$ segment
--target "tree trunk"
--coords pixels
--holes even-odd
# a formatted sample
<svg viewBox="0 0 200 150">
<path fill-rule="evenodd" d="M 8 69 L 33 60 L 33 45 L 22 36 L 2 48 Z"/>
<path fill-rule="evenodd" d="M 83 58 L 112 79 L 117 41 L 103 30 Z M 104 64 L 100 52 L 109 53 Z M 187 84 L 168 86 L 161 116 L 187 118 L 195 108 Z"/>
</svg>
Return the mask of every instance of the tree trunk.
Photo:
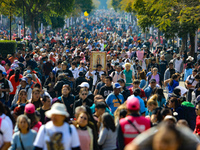
<svg viewBox="0 0 200 150">
<path fill-rule="evenodd" d="M 160 37 L 160 33 L 161 35 L 159 28 L 158 30 L 158 44 L 160 45 L 161 42 Z"/>
<path fill-rule="evenodd" d="M 190 32 L 190 42 L 191 46 L 189 55 L 193 57 L 194 57 L 195 51 L 195 32 Z"/>
<path fill-rule="evenodd" d="M 32 40 L 36 39 L 35 38 L 35 22 L 32 16 L 31 18 L 31 28 Z"/>
<path fill-rule="evenodd" d="M 187 38 L 187 34 L 186 36 L 183 36 L 182 39 L 182 43 L 180 51 L 183 51 L 181 52 L 185 51 L 186 42 Z"/>
</svg>

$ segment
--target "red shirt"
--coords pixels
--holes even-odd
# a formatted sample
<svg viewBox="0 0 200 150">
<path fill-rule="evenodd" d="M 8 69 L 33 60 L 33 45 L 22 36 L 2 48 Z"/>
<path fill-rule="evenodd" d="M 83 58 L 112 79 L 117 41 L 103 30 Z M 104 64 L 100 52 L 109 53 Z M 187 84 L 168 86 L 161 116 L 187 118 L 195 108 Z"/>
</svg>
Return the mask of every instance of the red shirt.
<svg viewBox="0 0 200 150">
<path fill-rule="evenodd" d="M 197 132 L 199 136 L 200 134 L 200 116 L 197 116 L 196 119 L 196 126 L 194 132 L 195 135 Z"/>
<path fill-rule="evenodd" d="M 146 98 L 146 96 L 144 90 L 140 88 L 141 92 L 139 96 L 142 98 Z M 133 95 L 133 88 L 129 88 L 130 94 L 131 95 Z"/>
<path fill-rule="evenodd" d="M 13 92 L 9 93 L 12 95 L 14 95 L 16 91 L 17 87 L 17 85 L 18 87 L 20 83 L 19 79 L 16 83 L 15 80 L 15 74 L 11 76 L 9 80 L 12 84 L 13 88 Z M 20 79 L 23 77 L 20 73 L 19 78 Z"/>
</svg>

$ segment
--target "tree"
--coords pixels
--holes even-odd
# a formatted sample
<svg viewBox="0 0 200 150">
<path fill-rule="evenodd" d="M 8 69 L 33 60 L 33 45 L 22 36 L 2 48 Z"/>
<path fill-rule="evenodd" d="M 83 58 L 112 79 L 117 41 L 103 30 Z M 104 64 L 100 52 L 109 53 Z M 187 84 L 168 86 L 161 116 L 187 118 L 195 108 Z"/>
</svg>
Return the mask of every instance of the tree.
<svg viewBox="0 0 200 150">
<path fill-rule="evenodd" d="M 27 14 L 31 22 L 32 39 L 36 38 L 35 37 L 35 24 L 38 16 L 42 14 L 45 19 L 48 23 L 51 23 L 51 17 L 56 16 L 63 16 L 70 13 L 72 11 L 73 3 L 74 5 L 74 0 L 9 0 L 14 2 L 14 7 L 15 5 L 16 12 L 22 12 L 23 6 L 24 5 Z M 5 1 L 7 2 L 8 0 L 0 0 L 0 4 L 1 3 Z M 0 11 L 2 11 L 1 9 Z"/>
<path fill-rule="evenodd" d="M 199 11 L 200 6 L 200 2 L 197 0 L 181 0 L 183 1 L 175 0 L 135 0 L 128 3 L 126 2 L 131 0 L 122 0 L 123 1 L 121 3 L 123 7 L 125 3 L 126 5 L 123 10 L 130 11 L 136 11 L 138 20 L 138 23 L 142 28 L 144 30 L 152 25 L 156 26 L 159 30 L 163 32 L 167 38 L 171 38 L 175 36 L 176 35 L 178 35 L 184 39 L 183 42 L 186 42 L 185 38 L 188 33 L 190 34 L 191 48 L 190 55 L 194 57 L 194 38 L 195 32 L 198 28 L 199 21 L 200 17 L 200 9 Z"/>
<path fill-rule="evenodd" d="M 93 1 L 91 0 L 75 0 L 75 5 L 73 6 L 78 7 L 82 10 L 80 11 L 83 12 L 87 11 L 89 14 L 92 10 L 93 9 L 95 8 L 93 4 Z"/>
</svg>

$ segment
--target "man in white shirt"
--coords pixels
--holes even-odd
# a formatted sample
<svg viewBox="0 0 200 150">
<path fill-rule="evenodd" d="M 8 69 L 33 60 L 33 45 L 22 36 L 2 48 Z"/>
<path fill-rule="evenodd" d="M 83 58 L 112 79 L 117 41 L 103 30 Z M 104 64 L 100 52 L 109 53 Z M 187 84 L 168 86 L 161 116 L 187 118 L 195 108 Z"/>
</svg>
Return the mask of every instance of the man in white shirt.
<svg viewBox="0 0 200 150">
<path fill-rule="evenodd" d="M 0 70 L 2 70 L 2 72 L 6 72 L 5 68 L 0 64 Z"/>
<path fill-rule="evenodd" d="M 124 75 L 122 71 L 121 73 L 121 66 L 117 65 L 119 66 L 116 66 L 116 71 L 113 71 L 110 75 L 112 78 L 113 83 L 116 83 L 119 79 L 123 78 L 121 79 L 125 79 L 125 75 Z"/>
<path fill-rule="evenodd" d="M 102 65 L 101 64 L 97 64 L 97 69 L 94 71 L 93 71 L 90 69 L 86 74 L 86 76 L 89 80 L 89 77 L 92 77 L 93 79 L 93 83 L 92 86 L 93 84 L 92 91 L 93 93 L 95 89 L 95 85 L 100 81 L 100 76 L 105 72 L 101 71 Z"/>
<path fill-rule="evenodd" d="M 190 103 L 192 99 L 192 92 L 194 91 L 196 84 L 197 86 L 198 81 L 195 80 L 195 77 L 198 71 L 195 69 L 192 71 L 192 75 L 189 75 L 186 80 L 185 83 L 187 89 L 188 89 L 187 95 L 187 99 Z"/>
<path fill-rule="evenodd" d="M 180 57 L 180 54 L 177 54 L 177 59 L 176 57 L 173 61 L 174 67 L 177 71 L 178 70 L 179 73 L 182 73 L 183 69 L 183 61 Z"/>
<path fill-rule="evenodd" d="M 72 64 L 70 68 L 69 67 L 70 72 L 71 70 L 75 80 L 77 78 L 79 77 L 78 73 L 79 75 L 79 71 L 77 67 L 76 69 L 76 63 L 74 62 L 72 62 Z"/>
</svg>

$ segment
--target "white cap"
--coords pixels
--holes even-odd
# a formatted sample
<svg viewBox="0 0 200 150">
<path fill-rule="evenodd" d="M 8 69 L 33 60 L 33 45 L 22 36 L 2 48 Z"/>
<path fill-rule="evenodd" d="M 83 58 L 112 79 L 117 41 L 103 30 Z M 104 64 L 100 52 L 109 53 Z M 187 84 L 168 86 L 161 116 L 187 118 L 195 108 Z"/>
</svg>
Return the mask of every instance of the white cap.
<svg viewBox="0 0 200 150">
<path fill-rule="evenodd" d="M 85 87 L 89 88 L 89 84 L 87 82 L 83 82 L 78 86 L 81 87 Z"/>
<path fill-rule="evenodd" d="M 143 48 L 146 48 L 146 45 L 143 45 Z"/>
<path fill-rule="evenodd" d="M 44 50 L 44 48 L 41 48 L 40 51 L 43 52 Z"/>
<path fill-rule="evenodd" d="M 62 115 L 68 117 L 69 117 L 69 113 L 68 113 L 65 105 L 60 103 L 56 103 L 52 105 L 51 109 L 45 112 L 46 117 L 51 118 L 51 117 L 53 114 Z"/>
<path fill-rule="evenodd" d="M 37 46 L 36 45 L 36 49 L 39 49 L 41 47 Z"/>
<path fill-rule="evenodd" d="M 53 51 L 52 53 L 51 51 L 50 55 L 54 55 Z"/>
</svg>

